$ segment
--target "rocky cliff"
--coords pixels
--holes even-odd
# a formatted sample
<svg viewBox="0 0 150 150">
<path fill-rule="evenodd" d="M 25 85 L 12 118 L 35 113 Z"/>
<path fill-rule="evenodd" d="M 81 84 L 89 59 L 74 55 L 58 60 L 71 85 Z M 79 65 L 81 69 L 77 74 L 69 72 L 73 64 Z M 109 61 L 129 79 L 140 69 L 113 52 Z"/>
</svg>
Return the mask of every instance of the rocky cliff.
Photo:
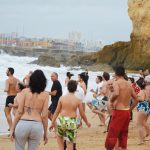
<svg viewBox="0 0 150 150">
<path fill-rule="evenodd" d="M 103 50 L 91 55 L 87 55 L 83 57 L 80 57 L 79 62 L 87 62 L 92 65 L 95 64 L 107 64 L 113 67 L 113 68 L 118 65 L 123 65 L 126 69 L 136 70 L 140 68 L 147 69 L 145 68 L 150 68 L 150 17 L 150 0 L 128 0 L 128 7 L 129 5 L 128 13 L 132 21 L 133 26 L 133 30 L 130 37 L 131 37 L 131 41 L 127 42 L 118 42 L 104 47 Z"/>
</svg>

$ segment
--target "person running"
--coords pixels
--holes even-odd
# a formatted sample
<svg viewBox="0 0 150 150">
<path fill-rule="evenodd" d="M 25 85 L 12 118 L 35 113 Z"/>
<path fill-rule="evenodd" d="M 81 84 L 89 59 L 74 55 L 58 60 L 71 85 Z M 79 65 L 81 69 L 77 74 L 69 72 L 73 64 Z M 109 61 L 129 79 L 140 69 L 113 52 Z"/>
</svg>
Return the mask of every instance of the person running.
<svg viewBox="0 0 150 150">
<path fill-rule="evenodd" d="M 150 130 L 147 123 L 148 116 L 150 113 L 150 108 L 149 104 L 150 100 L 150 91 L 145 89 L 146 85 L 146 83 L 143 78 L 140 78 L 137 82 L 137 84 L 140 88 L 141 89 L 139 93 L 138 94 L 138 102 L 139 100 L 137 107 L 138 113 L 137 118 L 137 122 L 138 132 L 139 140 L 138 145 L 144 144 L 144 140 L 145 138 L 150 136 Z M 146 131 L 146 135 L 144 135 L 144 131 Z"/>
<path fill-rule="evenodd" d="M 15 150 L 24 150 L 25 148 L 26 143 L 28 143 L 28 150 L 37 150 L 39 146 L 42 135 L 44 140 L 45 145 L 48 141 L 48 135 L 47 131 L 48 123 L 48 106 L 49 96 L 48 92 L 45 92 L 45 90 L 47 82 L 46 78 L 44 74 L 41 70 L 37 70 L 35 71 L 34 71 L 30 78 L 29 86 L 30 87 L 23 90 L 20 97 L 18 109 L 14 119 L 13 126 L 12 124 L 10 135 L 11 140 L 15 139 Z"/>
<path fill-rule="evenodd" d="M 88 127 L 92 126 L 91 125 L 88 121 L 83 110 L 82 104 L 80 99 L 77 98 L 74 93 L 77 89 L 77 82 L 72 80 L 70 80 L 67 85 L 69 93 L 67 95 L 60 97 L 60 99 L 58 103 L 58 106 L 54 114 L 50 128 L 50 131 L 53 127 L 54 129 L 56 118 L 57 120 L 57 129 L 56 127 L 57 135 L 57 140 L 59 147 L 60 150 L 64 150 L 64 139 L 68 140 L 67 141 L 67 150 L 73 150 L 73 144 L 75 141 L 76 136 L 77 132 L 77 127 L 76 120 L 77 114 L 76 116 L 77 109 L 78 107 L 80 114 Z M 57 118 L 58 116 L 58 120 Z"/>
<path fill-rule="evenodd" d="M 12 124 L 11 109 L 13 108 L 9 107 L 8 103 L 9 105 L 9 103 L 13 104 L 14 103 L 14 99 L 16 96 L 17 95 L 16 86 L 19 80 L 15 77 L 13 76 L 14 74 L 14 69 L 12 68 L 8 68 L 6 73 L 8 77 L 8 78 L 5 83 L 5 87 L 4 92 L 8 93 L 7 94 L 6 102 L 5 104 L 5 108 L 4 110 L 8 125 L 9 125 L 9 127 L 8 132 L 10 129 Z"/>
<path fill-rule="evenodd" d="M 51 95 L 51 106 L 50 104 L 48 111 L 49 109 L 49 111 L 48 115 L 50 120 L 52 120 L 53 115 L 57 107 L 57 106 L 59 99 L 62 95 L 62 88 L 61 84 L 58 80 L 58 74 L 55 72 L 54 71 L 51 75 L 51 79 L 53 82 L 52 89 L 51 87 L 51 92 L 49 92 L 49 95 Z"/>
<path fill-rule="evenodd" d="M 33 71 L 29 71 L 29 74 L 24 77 L 23 82 L 26 86 L 28 89 L 29 85 L 30 77 L 32 75 Z"/>
<path fill-rule="evenodd" d="M 113 108 L 111 121 L 109 127 L 108 132 L 105 143 L 105 148 L 108 150 L 113 150 L 118 140 L 118 146 L 120 149 L 121 150 L 125 150 L 127 147 L 128 129 L 129 124 L 130 120 L 130 99 L 132 96 L 134 100 L 132 105 L 131 108 L 132 109 L 136 106 L 137 102 L 137 97 L 129 82 L 124 79 L 125 71 L 125 69 L 121 66 L 120 66 L 115 69 L 116 81 L 113 82 L 113 86 L 114 90 L 111 97 L 109 101 L 110 106 L 108 107 Z"/>
<path fill-rule="evenodd" d="M 17 95 L 14 100 L 14 104 L 10 103 L 8 104 L 10 108 L 11 106 L 13 109 L 13 111 L 14 117 L 18 108 L 20 98 L 21 94 L 21 91 L 25 88 L 26 88 L 24 84 L 20 82 L 18 82 L 16 87 L 17 93 Z"/>
</svg>

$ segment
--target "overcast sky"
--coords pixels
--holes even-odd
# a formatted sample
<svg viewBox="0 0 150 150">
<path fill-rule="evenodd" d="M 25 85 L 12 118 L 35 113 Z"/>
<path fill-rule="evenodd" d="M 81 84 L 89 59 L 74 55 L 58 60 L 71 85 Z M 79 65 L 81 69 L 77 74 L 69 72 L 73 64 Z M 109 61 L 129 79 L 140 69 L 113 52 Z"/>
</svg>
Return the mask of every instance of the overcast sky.
<svg viewBox="0 0 150 150">
<path fill-rule="evenodd" d="M 73 31 L 77 31 L 82 33 L 82 38 L 90 40 L 101 40 L 106 42 L 104 43 L 111 43 L 120 40 L 124 40 L 126 41 L 130 39 L 130 35 L 132 28 L 130 18 L 129 20 L 127 9 L 128 11 L 127 0 L 0 0 L 0 32 L 6 33 L 13 32 L 19 32 L 19 34 L 23 34 L 23 29 L 26 36 L 37 37 L 68 38 L 68 33 Z"/>
</svg>

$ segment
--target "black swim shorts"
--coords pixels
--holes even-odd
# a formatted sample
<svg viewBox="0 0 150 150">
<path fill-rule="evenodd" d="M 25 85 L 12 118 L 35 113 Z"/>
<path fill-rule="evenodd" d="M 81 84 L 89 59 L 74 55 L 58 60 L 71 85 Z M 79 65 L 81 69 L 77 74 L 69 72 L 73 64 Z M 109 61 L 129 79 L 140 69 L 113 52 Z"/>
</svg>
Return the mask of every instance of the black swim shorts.
<svg viewBox="0 0 150 150">
<path fill-rule="evenodd" d="M 8 105 L 9 103 L 14 104 L 14 98 L 17 96 L 7 96 L 6 100 L 5 107 L 10 107 Z"/>
<path fill-rule="evenodd" d="M 48 110 L 53 114 L 54 114 L 57 107 L 57 104 L 53 104 L 53 103 L 49 106 Z"/>
</svg>

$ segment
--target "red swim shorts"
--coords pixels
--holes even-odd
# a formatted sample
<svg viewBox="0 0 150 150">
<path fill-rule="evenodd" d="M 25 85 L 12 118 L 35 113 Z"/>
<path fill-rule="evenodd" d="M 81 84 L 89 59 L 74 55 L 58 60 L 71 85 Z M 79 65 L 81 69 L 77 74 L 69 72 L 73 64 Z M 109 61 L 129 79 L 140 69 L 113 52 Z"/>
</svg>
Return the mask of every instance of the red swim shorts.
<svg viewBox="0 0 150 150">
<path fill-rule="evenodd" d="M 108 131 L 108 133 L 105 143 L 105 148 L 108 150 L 113 150 L 113 149 L 115 146 L 118 139 L 119 145 L 119 147 L 122 148 L 126 149 L 127 147 L 128 130 L 128 128 L 130 120 L 130 110 L 113 110 L 112 117 Z"/>
</svg>

